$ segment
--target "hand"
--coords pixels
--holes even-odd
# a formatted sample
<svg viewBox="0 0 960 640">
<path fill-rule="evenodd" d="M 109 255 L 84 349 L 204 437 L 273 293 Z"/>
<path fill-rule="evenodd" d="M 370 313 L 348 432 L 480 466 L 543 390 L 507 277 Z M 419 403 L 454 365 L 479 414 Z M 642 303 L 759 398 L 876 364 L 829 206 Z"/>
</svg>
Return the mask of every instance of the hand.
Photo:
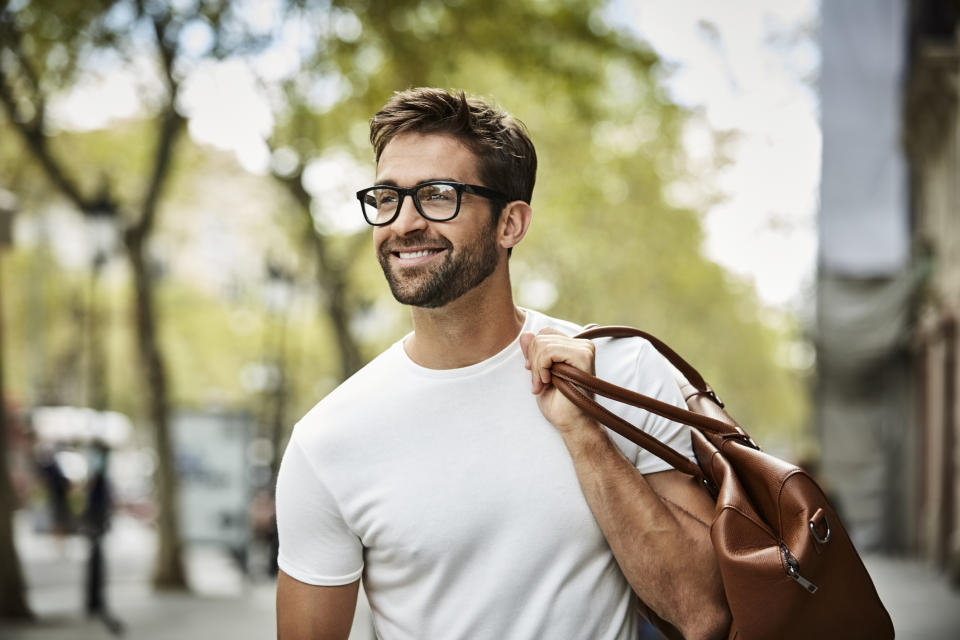
<svg viewBox="0 0 960 640">
<path fill-rule="evenodd" d="M 593 375 L 595 368 L 595 345 L 589 340 L 571 338 L 552 328 L 545 328 L 536 335 L 528 332 L 521 335 L 519 339 L 522 351 L 526 359 L 526 368 L 532 372 L 532 391 L 537 397 L 537 401 L 543 415 L 563 434 L 569 433 L 582 424 L 593 421 L 553 386 L 550 368 L 554 362 L 564 362 Z"/>
</svg>

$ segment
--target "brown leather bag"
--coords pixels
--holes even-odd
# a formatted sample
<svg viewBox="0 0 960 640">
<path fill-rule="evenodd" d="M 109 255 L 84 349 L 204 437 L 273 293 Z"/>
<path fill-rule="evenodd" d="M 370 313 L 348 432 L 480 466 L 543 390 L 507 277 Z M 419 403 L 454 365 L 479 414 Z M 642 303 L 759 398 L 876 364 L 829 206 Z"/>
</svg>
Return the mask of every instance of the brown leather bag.
<svg viewBox="0 0 960 640">
<path fill-rule="evenodd" d="M 565 363 L 555 363 L 551 369 L 555 386 L 589 415 L 679 470 L 695 477 L 717 502 L 710 530 L 732 619 L 728 638 L 736 640 L 834 638 L 875 640 L 895 637 L 892 623 L 857 552 L 824 493 L 803 469 L 761 451 L 745 431 L 732 419 L 700 374 L 674 351 L 650 334 L 630 327 L 592 327 L 579 334 L 577 338 L 640 337 L 649 341 L 675 368 L 689 411 L 603 381 Z M 589 394 L 599 394 L 693 427 L 691 437 L 697 464 L 599 405 Z M 648 617 L 669 637 L 681 637 L 675 629 L 654 614 Z"/>
</svg>

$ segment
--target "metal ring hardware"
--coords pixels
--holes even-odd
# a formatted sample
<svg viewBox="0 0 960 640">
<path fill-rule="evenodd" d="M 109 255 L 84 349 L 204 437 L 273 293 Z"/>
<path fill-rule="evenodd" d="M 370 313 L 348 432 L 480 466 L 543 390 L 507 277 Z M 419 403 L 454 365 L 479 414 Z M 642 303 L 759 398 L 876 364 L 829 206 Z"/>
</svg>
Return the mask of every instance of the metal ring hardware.
<svg viewBox="0 0 960 640">
<path fill-rule="evenodd" d="M 826 527 L 826 534 L 822 537 L 817 533 L 813 519 L 809 523 L 809 528 L 811 533 L 815 540 L 821 544 L 826 544 L 831 539 L 831 529 L 829 521 L 825 513 L 822 517 Z"/>
</svg>

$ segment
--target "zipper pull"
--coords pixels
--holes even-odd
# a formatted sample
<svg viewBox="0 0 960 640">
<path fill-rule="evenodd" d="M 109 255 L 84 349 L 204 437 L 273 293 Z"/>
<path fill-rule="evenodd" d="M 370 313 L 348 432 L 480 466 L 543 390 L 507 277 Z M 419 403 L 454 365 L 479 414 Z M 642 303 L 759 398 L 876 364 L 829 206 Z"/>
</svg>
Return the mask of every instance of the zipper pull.
<svg viewBox="0 0 960 640">
<path fill-rule="evenodd" d="M 802 586 L 808 592 L 812 594 L 817 592 L 818 588 L 815 584 L 803 577 L 799 572 L 799 562 L 790 552 L 785 544 L 781 544 L 781 548 L 786 566 L 786 572 L 788 576 Z"/>
</svg>

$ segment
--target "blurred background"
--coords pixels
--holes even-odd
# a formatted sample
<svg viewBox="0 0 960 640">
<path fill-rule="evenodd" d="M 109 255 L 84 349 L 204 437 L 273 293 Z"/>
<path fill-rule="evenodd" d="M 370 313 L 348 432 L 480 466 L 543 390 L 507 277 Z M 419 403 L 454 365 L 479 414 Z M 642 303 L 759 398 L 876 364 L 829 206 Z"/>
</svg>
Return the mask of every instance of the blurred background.
<svg viewBox="0 0 960 640">
<path fill-rule="evenodd" d="M 272 492 L 277 466 L 293 423 L 330 390 L 409 329 L 408 315 L 384 286 L 354 194 L 375 176 L 366 121 L 396 90 L 423 85 L 458 88 L 491 99 L 526 122 L 541 158 L 533 228 L 511 259 L 518 303 L 582 323 L 632 324 L 658 335 L 695 363 L 762 447 L 813 471 L 834 499 L 904 638 L 956 638 L 960 625 L 960 392 L 957 316 L 960 311 L 960 38 L 957 0 L 746 1 L 460 0 L 0 0 L 0 524 L 0 638 L 198 637 L 215 631 L 236 638 L 272 638 L 275 541 Z M 361 609 L 355 637 L 369 637 L 369 620 Z"/>
</svg>

